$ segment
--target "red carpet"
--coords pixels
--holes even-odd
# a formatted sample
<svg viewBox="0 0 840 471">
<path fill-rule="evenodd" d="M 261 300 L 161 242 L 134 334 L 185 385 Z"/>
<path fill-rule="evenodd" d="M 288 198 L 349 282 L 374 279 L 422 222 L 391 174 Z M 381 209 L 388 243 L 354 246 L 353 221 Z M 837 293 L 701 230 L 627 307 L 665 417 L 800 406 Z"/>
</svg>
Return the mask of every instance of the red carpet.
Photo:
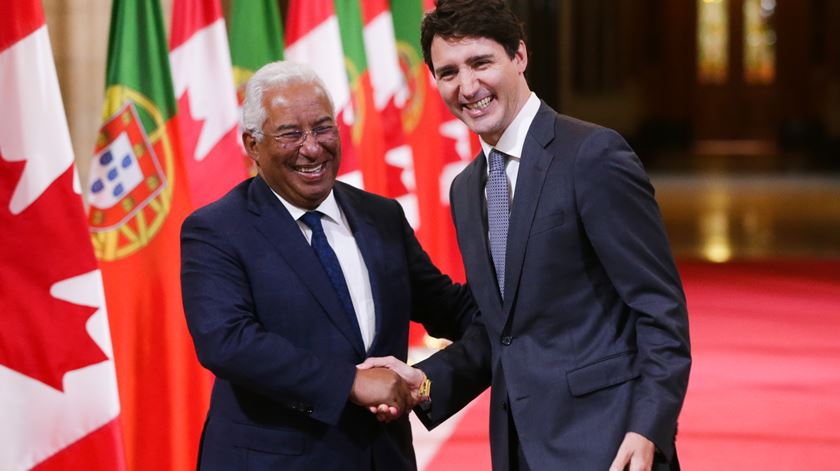
<svg viewBox="0 0 840 471">
<path fill-rule="evenodd" d="M 685 261 L 680 267 L 688 300 L 694 361 L 687 399 L 681 418 L 677 445 L 683 470 L 797 470 L 840 469 L 840 261 L 779 261 L 718 264 Z M 415 430 L 415 441 L 422 470 L 490 470 L 487 424 L 488 395 L 484 394 L 460 417 L 448 437 Z"/>
</svg>

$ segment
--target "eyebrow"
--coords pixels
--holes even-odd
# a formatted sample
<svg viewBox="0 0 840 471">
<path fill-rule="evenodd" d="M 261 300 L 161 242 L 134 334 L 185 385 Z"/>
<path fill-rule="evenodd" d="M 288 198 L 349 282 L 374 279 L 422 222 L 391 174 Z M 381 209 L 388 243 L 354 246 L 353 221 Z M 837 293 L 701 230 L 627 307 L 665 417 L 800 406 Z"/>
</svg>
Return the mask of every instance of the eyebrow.
<svg viewBox="0 0 840 471">
<path fill-rule="evenodd" d="M 321 125 L 327 122 L 333 123 L 334 121 L 333 117 L 329 116 L 323 116 L 317 120 L 313 123 L 313 127 Z"/>
<path fill-rule="evenodd" d="M 479 62 L 491 60 L 495 58 L 495 54 L 483 54 L 469 57 L 466 61 L 467 64 L 472 67 Z M 452 65 L 444 65 L 439 68 L 435 69 L 435 77 L 437 77 L 444 73 L 453 71 L 456 67 Z"/>
<path fill-rule="evenodd" d="M 449 72 L 455 70 L 455 67 L 450 65 L 446 65 L 439 68 L 436 68 L 434 72 L 435 77 L 438 77 L 445 72 Z"/>
<path fill-rule="evenodd" d="M 469 58 L 468 58 L 466 62 L 470 65 L 472 65 L 478 62 L 490 60 L 494 59 L 494 55 L 492 54 L 485 54 L 481 55 L 473 56 Z"/>
<path fill-rule="evenodd" d="M 280 132 L 288 130 L 297 130 L 301 129 L 301 126 L 297 124 L 281 124 L 274 129 L 274 132 Z M 323 124 L 328 122 L 333 123 L 333 118 L 329 116 L 323 116 L 314 122 L 312 127 L 316 127 Z"/>
</svg>

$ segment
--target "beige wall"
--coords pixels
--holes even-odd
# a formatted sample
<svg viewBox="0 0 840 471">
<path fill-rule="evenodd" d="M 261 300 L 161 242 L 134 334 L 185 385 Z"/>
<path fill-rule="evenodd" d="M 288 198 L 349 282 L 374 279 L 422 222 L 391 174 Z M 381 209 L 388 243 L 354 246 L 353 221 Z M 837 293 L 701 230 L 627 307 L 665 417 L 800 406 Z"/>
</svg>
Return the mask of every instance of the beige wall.
<svg viewBox="0 0 840 471">
<path fill-rule="evenodd" d="M 103 98 L 108 37 L 112 0 L 42 0 L 54 55 L 77 164 L 83 183 L 87 181 L 89 162 L 101 121 L 101 110 Z M 166 24 L 168 28 L 171 9 L 171 0 L 162 0 Z"/>
</svg>

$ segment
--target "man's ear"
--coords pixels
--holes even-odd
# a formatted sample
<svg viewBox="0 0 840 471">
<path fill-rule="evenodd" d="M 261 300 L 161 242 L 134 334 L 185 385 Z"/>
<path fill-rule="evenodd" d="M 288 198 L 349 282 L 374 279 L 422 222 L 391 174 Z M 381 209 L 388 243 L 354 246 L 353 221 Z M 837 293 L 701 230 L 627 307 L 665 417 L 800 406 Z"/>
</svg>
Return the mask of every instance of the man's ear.
<svg viewBox="0 0 840 471">
<path fill-rule="evenodd" d="M 259 166 L 258 151 L 257 146 L 258 142 L 254 136 L 248 131 L 244 131 L 242 134 L 242 139 L 245 150 L 249 157 Z"/>
<path fill-rule="evenodd" d="M 516 64 L 519 73 L 524 73 L 527 67 L 528 61 L 528 57 L 527 48 L 524 41 L 520 40 L 518 48 L 514 56 L 514 61 Z"/>
</svg>

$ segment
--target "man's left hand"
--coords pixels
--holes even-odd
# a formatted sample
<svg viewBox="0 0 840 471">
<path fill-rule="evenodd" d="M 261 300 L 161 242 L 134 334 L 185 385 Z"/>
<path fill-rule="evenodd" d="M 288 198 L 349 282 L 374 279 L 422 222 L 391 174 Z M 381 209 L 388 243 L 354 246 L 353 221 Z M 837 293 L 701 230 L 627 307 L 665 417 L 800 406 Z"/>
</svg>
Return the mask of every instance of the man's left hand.
<svg viewBox="0 0 840 471">
<path fill-rule="evenodd" d="M 628 432 L 620 446 L 614 460 L 610 466 L 609 471 L 623 471 L 628 468 L 631 471 L 650 471 L 654 460 L 655 447 L 654 443 L 645 437 L 635 432 Z"/>
</svg>

